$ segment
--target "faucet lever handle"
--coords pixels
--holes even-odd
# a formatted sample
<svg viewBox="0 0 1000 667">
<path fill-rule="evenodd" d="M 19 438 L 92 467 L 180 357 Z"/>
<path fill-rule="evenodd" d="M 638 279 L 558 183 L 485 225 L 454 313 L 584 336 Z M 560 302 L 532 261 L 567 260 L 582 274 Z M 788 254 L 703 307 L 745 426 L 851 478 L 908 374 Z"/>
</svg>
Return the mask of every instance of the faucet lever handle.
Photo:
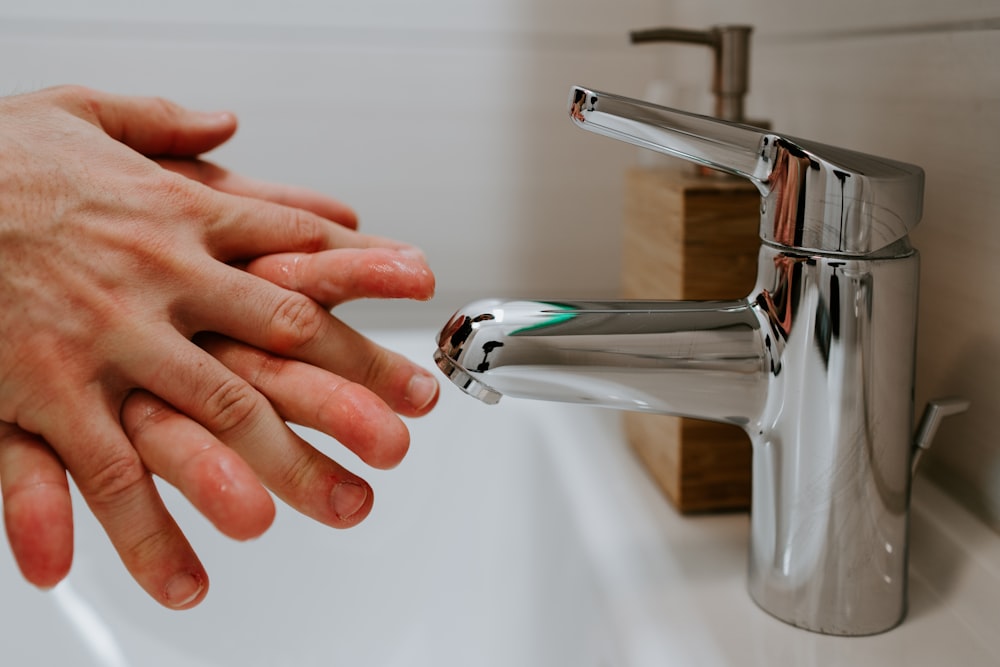
<svg viewBox="0 0 1000 667">
<path fill-rule="evenodd" d="M 767 135 L 761 130 L 602 92 L 574 86 L 570 102 L 570 114 L 575 123 L 584 129 L 645 148 L 685 159 L 695 163 L 747 178 L 765 193 L 767 172 L 759 172 L 760 164 L 759 153 Z"/>
<path fill-rule="evenodd" d="M 971 404 L 969 400 L 959 397 L 936 398 L 929 401 L 922 416 L 914 441 L 911 462 L 911 474 L 915 474 L 924 453 L 930 448 L 942 420 L 946 417 L 962 413 L 968 410 Z"/>
<path fill-rule="evenodd" d="M 741 125 L 580 87 L 572 87 L 569 103 L 571 117 L 580 128 L 750 179 L 762 195 L 760 235 L 763 240 L 800 250 L 861 256 L 874 253 L 906 237 L 919 221 L 922 213 L 923 171 L 917 166 Z"/>
</svg>

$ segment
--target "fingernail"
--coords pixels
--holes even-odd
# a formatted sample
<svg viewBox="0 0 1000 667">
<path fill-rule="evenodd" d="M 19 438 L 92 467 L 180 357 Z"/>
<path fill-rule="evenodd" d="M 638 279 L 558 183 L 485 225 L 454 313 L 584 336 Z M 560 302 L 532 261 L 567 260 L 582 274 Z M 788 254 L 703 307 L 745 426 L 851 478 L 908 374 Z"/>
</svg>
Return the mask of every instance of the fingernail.
<svg viewBox="0 0 1000 667">
<path fill-rule="evenodd" d="M 166 603 L 171 607 L 177 609 L 183 608 L 195 600 L 202 592 L 204 588 L 204 584 L 202 578 L 191 573 L 180 573 L 173 576 L 168 582 L 165 588 L 165 593 Z"/>
<path fill-rule="evenodd" d="M 235 116 L 232 112 L 224 111 L 199 111 L 198 113 L 203 121 L 215 125 L 227 125 L 235 122 Z"/>
<path fill-rule="evenodd" d="M 213 112 L 208 112 L 206 115 L 220 122 L 231 122 L 235 120 L 235 116 L 232 112 L 228 111 L 215 111 Z"/>
<path fill-rule="evenodd" d="M 368 495 L 367 489 L 363 486 L 352 482 L 344 482 L 337 485 L 333 490 L 331 494 L 331 502 L 336 515 L 341 519 L 348 519 L 358 512 L 364 505 Z"/>
<path fill-rule="evenodd" d="M 438 382 L 432 377 L 424 373 L 415 373 L 409 382 L 406 391 L 405 398 L 415 410 L 420 410 L 426 407 L 436 397 L 438 390 Z"/>
</svg>

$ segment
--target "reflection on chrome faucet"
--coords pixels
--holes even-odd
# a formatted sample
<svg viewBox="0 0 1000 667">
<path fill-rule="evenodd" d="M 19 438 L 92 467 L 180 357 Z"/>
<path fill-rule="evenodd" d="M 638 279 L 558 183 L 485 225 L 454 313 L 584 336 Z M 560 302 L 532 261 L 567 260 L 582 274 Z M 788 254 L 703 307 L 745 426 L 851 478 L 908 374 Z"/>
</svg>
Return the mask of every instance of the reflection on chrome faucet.
<svg viewBox="0 0 1000 667">
<path fill-rule="evenodd" d="M 707 419 L 741 425 L 750 436 L 754 447 L 749 584 L 751 595 L 764 610 L 794 625 L 823 633 L 859 635 L 885 631 L 901 621 L 906 609 L 908 512 L 911 472 L 918 259 L 907 238 L 921 216 L 923 173 L 918 167 L 576 87 L 570 96 L 570 116 L 583 128 L 749 178 L 761 192 L 761 244 L 756 285 L 746 299 L 717 302 L 602 302 L 478 301 L 458 311 L 442 330 L 435 359 L 440 368 L 467 393 L 492 404 L 503 395 L 562 401 Z"/>
</svg>

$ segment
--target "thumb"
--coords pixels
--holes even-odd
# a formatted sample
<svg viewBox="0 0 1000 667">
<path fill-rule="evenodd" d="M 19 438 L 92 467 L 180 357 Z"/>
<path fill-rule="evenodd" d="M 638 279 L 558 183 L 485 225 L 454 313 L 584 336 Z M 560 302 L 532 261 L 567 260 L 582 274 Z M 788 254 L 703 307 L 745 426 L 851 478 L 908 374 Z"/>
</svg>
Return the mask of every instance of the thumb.
<svg viewBox="0 0 1000 667">
<path fill-rule="evenodd" d="M 221 145 L 235 133 L 238 121 L 231 112 L 205 112 L 190 110 L 164 98 L 117 95 L 93 90 L 76 88 L 84 114 L 109 135 L 140 153 L 152 157 L 159 156 L 192 157 Z"/>
</svg>

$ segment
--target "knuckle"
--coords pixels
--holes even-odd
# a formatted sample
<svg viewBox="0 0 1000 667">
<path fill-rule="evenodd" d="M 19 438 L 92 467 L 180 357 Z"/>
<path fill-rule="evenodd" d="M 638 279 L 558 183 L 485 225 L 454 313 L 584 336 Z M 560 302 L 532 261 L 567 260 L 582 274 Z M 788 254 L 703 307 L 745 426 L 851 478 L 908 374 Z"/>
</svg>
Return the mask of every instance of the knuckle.
<svg viewBox="0 0 1000 667">
<path fill-rule="evenodd" d="M 165 117 L 177 116 L 181 110 L 179 106 L 170 100 L 161 96 L 151 96 L 146 98 L 151 109 Z"/>
<path fill-rule="evenodd" d="M 225 171 L 213 163 L 200 159 L 188 159 L 182 161 L 187 168 L 187 175 L 200 183 L 211 186 L 225 179 Z"/>
<path fill-rule="evenodd" d="M 90 503 L 107 507 L 117 505 L 128 500 L 136 490 L 148 480 L 148 472 L 136 453 L 132 451 L 118 454 L 109 458 L 83 480 L 79 480 L 88 496 Z"/>
<path fill-rule="evenodd" d="M 289 361 L 283 358 L 261 352 L 255 354 L 256 365 L 252 372 L 251 384 L 267 396 L 268 390 L 285 372 L 288 367 Z"/>
<path fill-rule="evenodd" d="M 70 107 L 90 111 L 94 111 L 99 108 L 98 93 L 94 90 L 85 86 L 76 84 L 64 84 L 49 88 L 46 92 L 52 95 L 62 103 Z"/>
<path fill-rule="evenodd" d="M 294 498 L 301 496 L 309 489 L 314 488 L 313 480 L 317 469 L 316 460 L 311 452 L 302 451 L 278 472 L 278 483 L 283 492 Z"/>
<path fill-rule="evenodd" d="M 251 428 L 258 418 L 261 408 L 259 397 L 255 390 L 241 379 L 234 377 L 226 380 L 209 394 L 205 402 L 206 422 L 204 426 L 217 435 L 242 431 Z"/>
<path fill-rule="evenodd" d="M 120 541 L 116 546 L 120 550 L 123 560 L 127 563 L 137 564 L 141 568 L 145 564 L 149 564 L 161 559 L 163 555 L 173 551 L 176 544 L 176 535 L 173 528 L 167 525 L 161 525 L 150 529 L 145 527 L 130 540 L 124 542 Z"/>
<path fill-rule="evenodd" d="M 280 354 L 286 354 L 305 347 L 318 339 L 324 327 L 326 314 L 314 301 L 298 293 L 289 293 L 282 298 L 274 312 L 271 322 L 271 334 L 269 344 L 271 350 Z"/>
<path fill-rule="evenodd" d="M 363 384 L 371 390 L 386 383 L 393 370 L 392 358 L 385 351 L 376 349 L 374 353 L 370 356 L 364 370 L 363 380 Z"/>
<path fill-rule="evenodd" d="M 293 208 L 288 223 L 289 245 L 297 250 L 308 253 L 315 252 L 325 249 L 325 243 L 324 226 L 316 216 L 305 211 Z"/>
<path fill-rule="evenodd" d="M 201 220 L 211 209 L 208 190 L 197 186 L 193 180 L 179 174 L 166 170 L 161 170 L 158 175 L 157 191 L 162 201 L 170 204 L 163 210 L 168 211 L 172 219 L 191 220 Z"/>
<path fill-rule="evenodd" d="M 140 391 L 131 391 L 125 399 L 122 409 L 122 422 L 130 439 L 137 440 L 141 438 L 152 428 L 168 419 L 172 414 L 172 410 L 164 404 L 154 400 L 150 395 Z"/>
</svg>

